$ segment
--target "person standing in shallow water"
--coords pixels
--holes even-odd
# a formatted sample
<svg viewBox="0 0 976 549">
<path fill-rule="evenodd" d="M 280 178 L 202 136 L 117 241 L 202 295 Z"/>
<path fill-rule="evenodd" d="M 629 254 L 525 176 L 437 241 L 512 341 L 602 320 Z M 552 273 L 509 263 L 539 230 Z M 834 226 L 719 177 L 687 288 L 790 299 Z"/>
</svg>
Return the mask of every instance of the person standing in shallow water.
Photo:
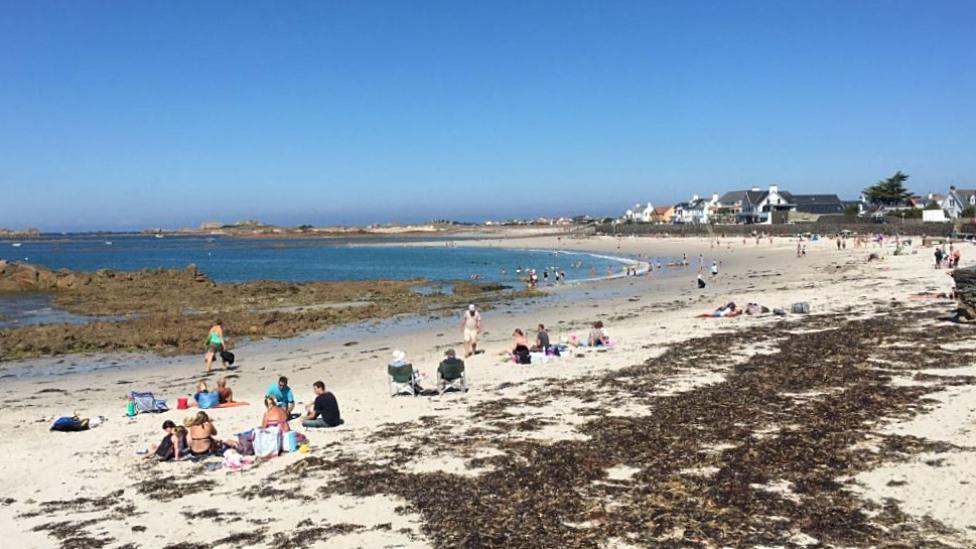
<svg viewBox="0 0 976 549">
<path fill-rule="evenodd" d="M 215 355 L 219 355 L 225 350 L 224 335 L 221 320 L 215 321 L 208 334 L 207 341 L 207 351 L 205 357 L 205 364 L 206 372 L 210 372 Z M 226 370 L 226 365 L 221 354 L 221 363 Z"/>
</svg>

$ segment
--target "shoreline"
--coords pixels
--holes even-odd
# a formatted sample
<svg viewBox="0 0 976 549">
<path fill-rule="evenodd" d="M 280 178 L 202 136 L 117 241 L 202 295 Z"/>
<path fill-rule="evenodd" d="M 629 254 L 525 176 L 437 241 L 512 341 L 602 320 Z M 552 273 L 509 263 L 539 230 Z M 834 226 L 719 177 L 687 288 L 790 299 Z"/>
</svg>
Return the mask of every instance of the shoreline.
<svg viewBox="0 0 976 549">
<path fill-rule="evenodd" d="M 484 354 L 468 359 L 470 393 L 428 398 L 389 398 L 384 365 L 396 347 L 429 374 L 446 347 L 460 348 L 456 319 L 422 320 L 400 332 L 379 326 L 355 340 L 310 334 L 297 339 L 265 341 L 247 348 L 231 382 L 236 396 L 253 405 L 213 412 L 221 432 L 236 433 L 260 420 L 259 395 L 280 374 L 288 375 L 300 401 L 309 402 L 311 381 L 322 379 L 336 393 L 346 424 L 332 431 L 305 431 L 313 446 L 310 456 L 289 454 L 240 473 L 205 470 L 194 464 L 145 465 L 133 451 L 156 437 L 160 420 L 181 418 L 182 411 L 124 420 L 122 394 L 128 390 L 153 390 L 166 399 L 190 392 L 203 367 L 199 356 L 179 357 L 139 372 L 110 370 L 60 378 L 4 379 L 0 397 L 11 413 L 0 418 L 0 428 L 13 435 L 0 440 L 0 455 L 18 457 L 2 462 L 11 502 L 0 507 L 0 524 L 23 547 L 49 547 L 55 540 L 42 525 L 65 522 L 78 536 L 106 540 L 106 548 L 134 541 L 133 527 L 146 528 L 138 537 L 162 546 L 187 540 L 208 545 L 241 530 L 258 534 L 247 546 L 267 547 L 275 535 L 327 536 L 339 545 L 427 547 L 457 546 L 466 527 L 424 498 L 424 488 L 442 480 L 462 489 L 450 491 L 454 508 L 484 505 L 507 530 L 544 537 L 514 537 L 510 546 L 553 545 L 565 534 L 597 540 L 608 523 L 627 533 L 621 509 L 664 510 L 677 519 L 686 516 L 678 501 L 666 499 L 670 490 L 722 485 L 707 466 L 725 470 L 754 443 L 790 436 L 789 430 L 769 431 L 759 410 L 731 439 L 724 439 L 722 418 L 692 407 L 719 451 L 671 446 L 687 439 L 663 438 L 631 457 L 627 445 L 605 443 L 602 457 L 587 449 L 616 431 L 629 434 L 620 418 L 641 418 L 642 430 L 626 436 L 650 436 L 658 423 L 653 414 L 673 414 L 672 406 L 705 405 L 735 379 L 735 368 L 761 360 L 780 340 L 851 323 L 852 334 L 883 328 L 857 322 L 908 314 L 934 318 L 952 302 L 909 300 L 909 294 L 946 289 L 952 280 L 931 268 L 928 254 L 889 256 L 881 263 L 864 261 L 876 248 L 835 251 L 831 241 L 811 243 L 807 258 L 795 258 L 791 241 L 744 247 L 727 238 L 719 248 L 686 239 L 663 243 L 667 252 L 693 258 L 688 277 L 639 276 L 580 285 L 578 299 L 546 301 L 523 309 L 485 312 Z M 554 339 L 584 332 L 593 319 L 602 319 L 618 344 L 609 350 L 584 349 L 550 363 L 521 367 L 500 361 L 495 353 L 508 346 L 511 329 L 545 323 Z M 510 505 L 491 507 L 490 499 L 464 500 L 486 488 L 506 497 L 517 492 L 502 484 L 507 470 L 532 487 L 536 478 L 556 478 L 588 505 L 604 505 L 606 515 L 553 507 L 560 519 L 539 530 L 530 516 L 509 516 Z M 865 494 L 849 504 L 865 505 L 897 493 L 908 513 L 926 507 L 923 487 L 930 478 L 908 468 L 889 486 L 891 462 L 882 462 L 864 477 Z M 801 300 L 812 304 L 812 316 L 700 318 L 698 314 L 732 300 L 784 307 Z M 771 536 L 803 535 L 824 543 L 866 548 L 870 542 L 832 537 L 842 533 L 805 527 L 786 499 L 773 499 L 788 528 L 751 523 Z M 644 528 L 650 538 L 621 538 L 617 547 L 678 543 L 748 544 L 745 538 L 702 538 L 678 521 L 660 529 Z M 51 418 L 73 410 L 110 419 L 93 431 L 65 435 L 46 432 Z M 203 492 L 178 495 L 174 504 L 159 504 L 140 482 L 162 476 L 183 487 L 202 479 L 211 482 Z M 595 250 L 642 254 L 663 241 L 595 237 L 585 242 Z M 830 404 L 831 385 L 813 385 L 794 395 L 775 393 L 788 409 Z M 241 520 L 199 519 L 205 533 L 179 515 L 182 509 L 213 509 L 215 496 L 236 502 L 221 511 Z M 723 261 L 721 273 L 701 292 L 692 286 L 697 253 Z M 964 485 L 953 509 L 937 508 L 933 519 L 962 528 L 976 509 L 963 497 Z M 931 533 L 908 515 L 898 523 L 920 539 L 967 543 L 972 532 Z M 699 478 L 670 470 L 659 456 L 709 456 Z M 118 489 L 118 502 L 136 509 L 122 517 L 91 503 L 45 506 L 43 502 L 95 501 Z M 270 485 L 291 494 L 304 511 L 298 515 L 287 510 L 273 494 L 242 499 L 241 494 Z M 561 450 L 589 469 L 602 459 L 608 471 L 577 479 L 576 468 L 558 458 Z M 388 490 L 356 476 L 378 466 L 394 481 Z M 471 514 L 469 535 L 490 535 L 496 527 Z M 799 476 L 784 476 L 788 491 L 809 505 Z M 906 458 L 933 476 L 941 471 L 922 463 L 931 456 L 906 450 Z M 953 404 L 971 393 L 964 380 L 952 378 L 958 390 L 945 396 Z M 964 467 L 972 451 L 950 450 L 950 467 Z M 726 535 L 739 535 L 735 521 L 749 522 L 734 505 Z M 956 433 L 937 433 L 924 424 L 920 435 L 955 442 Z M 626 500 L 630 494 L 661 494 L 656 503 Z M 663 434 L 680 438 L 685 428 L 673 422 Z M 929 383 L 908 368 L 896 378 Z M 723 360 L 693 359 L 711 347 Z M 858 391 L 891 391 L 880 381 Z M 657 487 L 643 471 L 666 474 Z M 533 498 L 524 503 L 537 511 L 548 500 Z M 94 440 L 113 440 L 115 444 L 88 449 Z M 899 422 L 898 416 L 880 419 L 879 428 Z M 541 484 L 535 492 L 563 501 Z M 532 457 L 552 455 L 545 469 Z M 459 429 L 450 441 L 437 434 Z M 967 244 L 963 264 L 973 264 Z M 57 475 L 38 474 L 57 465 Z M 890 311 L 894 294 L 902 305 Z M 690 360 L 666 366 L 676 356 Z M 29 486 L 11 479 L 34 478 Z M 519 531 L 519 519 L 533 526 Z M 619 487 L 604 494 L 601 485 Z M 60 482 L 77 478 L 67 489 Z"/>
<path fill-rule="evenodd" d="M 336 320 L 305 326 L 297 332 L 291 330 L 283 337 L 293 337 L 319 330 L 389 318 L 405 314 L 434 314 L 446 304 L 450 305 L 469 300 L 487 306 L 529 297 L 532 292 L 556 293 L 566 288 L 620 278 L 624 274 L 614 269 L 613 274 L 554 283 L 541 283 L 536 287 L 529 286 L 519 277 L 513 281 L 465 280 L 436 281 L 424 280 L 365 280 L 293 282 L 268 280 L 257 280 L 241 283 L 214 283 L 193 266 L 183 269 L 144 269 L 136 271 L 102 270 L 95 272 L 52 271 L 32 263 L 0 263 L 0 275 L 6 270 L 8 279 L 16 282 L 18 278 L 36 280 L 37 288 L 2 293 L 14 299 L 41 295 L 49 299 L 50 315 L 68 317 L 68 322 L 43 322 L 4 326 L 0 332 L 0 344 L 6 342 L 6 361 L 42 356 L 67 356 L 106 348 L 106 343 L 96 338 L 96 331 L 139 331 L 152 313 L 124 300 L 106 309 L 105 300 L 96 293 L 86 298 L 76 296 L 79 290 L 103 284 L 109 294 L 133 293 L 133 299 L 141 298 L 138 287 L 150 284 L 155 286 L 152 299 L 167 305 L 164 296 L 170 285 L 180 293 L 199 290 L 201 282 L 209 287 L 208 292 L 242 293 L 241 304 L 252 316 L 279 313 L 305 316 L 324 307 L 335 311 Z M 369 288 L 375 286 L 390 286 L 404 298 L 412 298 L 418 304 L 395 307 L 392 311 L 378 311 L 371 316 L 367 312 L 350 314 L 350 310 L 362 307 L 376 309 L 373 298 L 362 300 L 347 292 L 349 300 L 323 304 L 320 297 L 301 298 L 293 303 L 275 303 L 262 308 L 248 303 L 281 295 L 282 288 L 294 297 L 302 292 L 321 295 L 317 288 Z M 647 274 L 650 264 L 627 257 L 578 251 L 540 249 L 526 250 L 538 254 L 575 254 L 593 260 L 635 267 L 638 275 Z M 76 347 L 39 351 L 24 347 L 24 339 L 47 339 L 59 328 L 72 330 L 71 339 Z M 430 284 L 449 284 L 453 289 L 448 294 L 416 292 L 411 288 Z M 157 344 L 141 350 L 170 355 L 189 351 L 183 343 L 176 349 Z M 160 341 L 170 341 L 181 328 L 177 319 L 165 319 L 170 327 L 159 334 Z M 248 332 L 232 334 L 247 339 L 283 336 L 253 328 L 255 321 L 251 321 L 252 328 Z M 194 303 L 179 294 L 177 301 L 185 310 Z M 404 247 L 425 247 L 432 244 L 424 240 Z M 494 284 L 505 285 L 504 290 L 487 292 Z M 109 350 L 124 352 L 136 349 L 113 346 Z M 25 356 L 11 356 L 12 349 Z M 391 246 L 386 243 L 377 243 L 370 246 Z M 216 316 L 232 316 L 225 312 Z M 153 324 L 163 325 L 157 318 Z"/>
</svg>

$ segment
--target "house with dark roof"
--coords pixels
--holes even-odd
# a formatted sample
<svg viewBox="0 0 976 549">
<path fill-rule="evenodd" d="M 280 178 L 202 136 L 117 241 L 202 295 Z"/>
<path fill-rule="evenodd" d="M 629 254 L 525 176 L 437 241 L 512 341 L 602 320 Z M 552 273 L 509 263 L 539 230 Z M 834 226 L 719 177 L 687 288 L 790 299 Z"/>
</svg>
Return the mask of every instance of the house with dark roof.
<svg viewBox="0 0 976 549">
<path fill-rule="evenodd" d="M 964 210 L 970 207 L 976 207 L 976 190 L 972 189 L 958 189 L 954 186 L 951 186 L 948 194 L 942 202 L 942 207 L 946 212 L 950 219 L 958 219 Z"/>
<path fill-rule="evenodd" d="M 836 194 L 812 194 L 808 195 L 792 194 L 793 203 L 796 205 L 796 211 L 804 213 L 820 215 L 843 215 L 845 208 L 843 203 Z"/>
<path fill-rule="evenodd" d="M 866 204 L 861 200 L 842 200 L 841 202 L 845 209 L 845 214 L 849 208 L 857 208 L 856 212 L 858 216 L 863 215 L 866 211 Z"/>
<path fill-rule="evenodd" d="M 796 207 L 789 215 L 790 222 L 814 222 L 825 216 L 843 216 L 847 207 L 836 194 L 825 194 L 807 195 L 793 194 L 792 201 Z"/>
<path fill-rule="evenodd" d="M 786 214 L 796 208 L 793 202 L 793 197 L 789 192 L 779 190 L 777 185 L 770 185 L 768 190 L 760 190 L 757 186 L 749 190 L 726 192 L 718 201 L 721 210 L 725 211 L 734 216 L 737 223 L 754 224 L 768 224 L 786 222 Z"/>
</svg>

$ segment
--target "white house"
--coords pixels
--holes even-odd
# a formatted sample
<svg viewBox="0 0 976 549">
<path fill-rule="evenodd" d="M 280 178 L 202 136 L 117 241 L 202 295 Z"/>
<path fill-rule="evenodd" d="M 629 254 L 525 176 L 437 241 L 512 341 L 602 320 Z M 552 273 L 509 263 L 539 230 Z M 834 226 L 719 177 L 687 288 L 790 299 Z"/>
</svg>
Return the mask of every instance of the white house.
<svg viewBox="0 0 976 549">
<path fill-rule="evenodd" d="M 649 202 L 645 204 L 638 203 L 633 208 L 628 210 L 623 217 L 627 220 L 645 223 L 649 223 L 653 222 L 654 214 L 654 206 Z"/>
<path fill-rule="evenodd" d="M 955 219 L 959 218 L 964 210 L 970 207 L 976 207 L 976 190 L 957 189 L 955 186 L 951 186 L 947 195 L 941 204 L 943 209 L 948 215 L 950 219 Z"/>
<path fill-rule="evenodd" d="M 710 199 L 701 198 L 696 193 L 690 201 L 676 204 L 674 208 L 674 222 L 688 224 L 705 224 L 709 222 L 713 214 L 718 208 L 718 194 L 713 194 Z"/>
</svg>

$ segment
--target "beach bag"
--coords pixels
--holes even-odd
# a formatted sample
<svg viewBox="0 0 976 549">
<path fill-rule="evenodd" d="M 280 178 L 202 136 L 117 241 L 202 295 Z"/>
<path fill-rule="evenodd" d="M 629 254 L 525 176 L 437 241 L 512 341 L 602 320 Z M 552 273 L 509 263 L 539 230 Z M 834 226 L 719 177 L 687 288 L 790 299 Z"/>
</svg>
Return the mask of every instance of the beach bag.
<svg viewBox="0 0 976 549">
<path fill-rule="evenodd" d="M 75 417 L 64 416 L 57 419 L 53 424 L 51 428 L 52 431 L 71 432 L 87 430 L 89 427 L 87 421 L 82 421 Z"/>
<path fill-rule="evenodd" d="M 221 351 L 221 355 L 222 361 L 229 365 L 234 365 L 235 357 L 234 353 L 227 351 Z"/>
<path fill-rule="evenodd" d="M 197 403 L 200 409 L 207 409 L 215 407 L 219 404 L 219 394 L 216 392 L 207 392 L 205 393 L 200 393 L 197 398 Z"/>
<path fill-rule="evenodd" d="M 795 314 L 809 314 L 810 310 L 809 303 L 803 302 L 798 303 L 794 303 L 791 308 L 791 312 Z"/>
<path fill-rule="evenodd" d="M 137 413 L 155 413 L 168 411 L 168 409 L 164 400 L 155 399 L 153 394 L 150 392 L 131 392 L 130 397 L 135 404 Z"/>
<path fill-rule="evenodd" d="M 254 455 L 253 441 L 254 439 L 254 430 L 253 429 L 237 434 L 238 445 L 237 450 L 242 455 Z"/>
<path fill-rule="evenodd" d="M 779 316 L 784 316 L 787 314 L 785 309 L 781 308 L 774 308 L 773 311 L 772 311 L 774 315 Z"/>
<path fill-rule="evenodd" d="M 295 431 L 290 431 L 283 434 L 283 446 L 282 450 L 286 452 L 296 452 L 298 447 L 297 434 Z"/>
<path fill-rule="evenodd" d="M 519 346 L 514 353 L 515 362 L 518 364 L 531 364 L 531 354 L 527 347 Z"/>
<path fill-rule="evenodd" d="M 254 428 L 253 448 L 255 456 L 265 458 L 275 457 L 281 452 L 281 433 L 278 427 L 271 427 L 269 428 Z"/>
</svg>

